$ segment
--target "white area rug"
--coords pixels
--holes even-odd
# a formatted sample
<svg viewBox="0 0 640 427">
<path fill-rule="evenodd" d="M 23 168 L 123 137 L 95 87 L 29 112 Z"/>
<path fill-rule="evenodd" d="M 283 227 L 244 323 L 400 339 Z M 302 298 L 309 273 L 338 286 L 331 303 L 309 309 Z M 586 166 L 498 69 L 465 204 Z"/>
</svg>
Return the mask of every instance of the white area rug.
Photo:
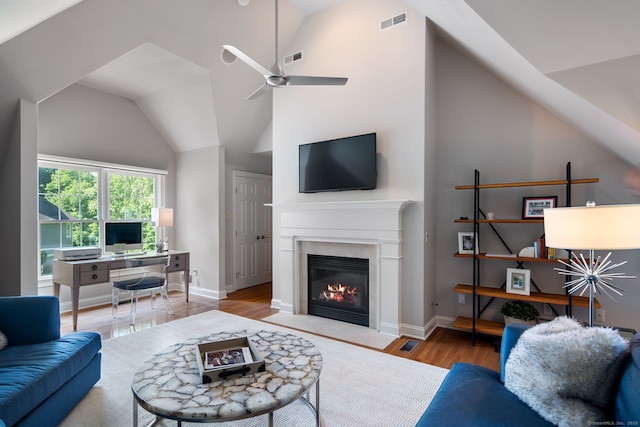
<svg viewBox="0 0 640 427">
<path fill-rule="evenodd" d="M 335 338 L 365 346 L 382 350 L 394 341 L 397 338 L 392 336 L 378 333 L 376 330 L 362 326 L 316 316 L 297 314 L 276 313 L 263 319 L 264 321 L 287 327 Z"/>
<path fill-rule="evenodd" d="M 211 311 L 112 339 L 103 341 L 102 378 L 60 426 L 66 427 L 89 426 L 94 427 L 105 426 L 116 427 L 133 425 L 133 399 L 130 387 L 133 374 L 143 360 L 171 344 L 191 337 L 195 337 L 218 331 L 248 329 L 286 330 L 309 340 L 319 348 L 323 357 L 323 368 L 320 378 L 320 412 L 325 426 L 355 427 L 374 426 L 414 426 L 435 394 L 448 370 L 333 340 L 217 311 Z M 300 401 L 274 412 L 274 426 L 311 426 L 315 423 L 310 412 Z M 228 423 L 210 424 L 221 427 L 267 426 L 267 415 Z M 140 408 L 139 417 L 141 426 L 154 418 L 148 413 Z M 156 425 L 165 426 L 176 425 L 175 421 L 164 420 Z M 201 426 L 204 424 L 182 423 L 186 425 Z"/>
</svg>

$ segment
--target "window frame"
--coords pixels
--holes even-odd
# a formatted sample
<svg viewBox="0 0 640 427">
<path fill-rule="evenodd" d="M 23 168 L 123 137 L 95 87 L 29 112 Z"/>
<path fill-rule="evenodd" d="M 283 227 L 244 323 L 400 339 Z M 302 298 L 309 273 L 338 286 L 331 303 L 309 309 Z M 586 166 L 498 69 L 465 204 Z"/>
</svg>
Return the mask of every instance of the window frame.
<svg viewBox="0 0 640 427">
<path fill-rule="evenodd" d="M 166 192 L 166 177 L 168 172 L 164 170 L 117 164 L 46 155 L 38 155 L 37 168 L 51 168 L 84 171 L 89 172 L 97 172 L 98 178 L 98 211 L 96 220 L 85 220 L 93 222 L 97 220 L 99 228 L 99 246 L 104 249 L 104 222 L 110 220 L 110 211 L 109 176 L 113 174 L 134 176 L 148 178 L 153 178 L 154 192 L 154 207 L 165 206 Z M 43 221 L 38 219 L 37 236 L 38 254 L 41 254 L 41 223 L 78 223 L 83 221 L 66 221 L 62 220 L 52 221 Z M 41 259 L 38 255 L 37 273 L 40 280 L 51 280 L 51 274 L 41 275 Z M 39 219 L 39 201 L 38 203 L 38 217 Z M 148 221 L 145 217 L 142 221 Z"/>
</svg>

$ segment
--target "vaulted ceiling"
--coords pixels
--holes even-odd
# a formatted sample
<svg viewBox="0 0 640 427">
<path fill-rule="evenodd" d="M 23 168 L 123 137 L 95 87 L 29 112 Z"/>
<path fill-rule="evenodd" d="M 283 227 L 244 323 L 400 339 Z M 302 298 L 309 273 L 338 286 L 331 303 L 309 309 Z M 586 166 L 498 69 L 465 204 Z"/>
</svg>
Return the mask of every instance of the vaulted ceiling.
<svg viewBox="0 0 640 427">
<path fill-rule="evenodd" d="M 433 20 L 440 36 L 483 63 L 501 77 L 586 134 L 606 144 L 608 133 L 617 141 L 609 147 L 622 158 L 633 156 L 639 150 L 640 112 L 640 27 L 636 24 L 640 14 L 640 3 L 635 0 L 535 0 L 405 0 L 406 4 Z M 271 95 L 266 95 L 255 101 L 244 100 L 262 81 L 262 77 L 243 63 L 226 64 L 221 60 L 222 44 L 233 44 L 269 68 L 274 60 L 274 14 L 272 2 L 261 0 L 246 1 L 228 0 L 188 0 L 138 0 L 133 7 L 144 8 L 152 18 L 165 24 L 168 31 L 198 34 L 199 46 L 193 46 L 192 50 L 206 51 L 208 55 L 200 61 L 188 60 L 152 44 L 143 44 L 82 78 L 79 83 L 132 99 L 136 102 L 176 151 L 183 151 L 221 143 L 230 150 L 255 151 L 256 142 L 271 120 Z M 70 7 L 77 7 L 80 0 L 1 0 L 0 5 L 0 44 L 35 26 Z M 287 55 L 286 44 L 306 17 L 343 0 L 287 0 L 280 5 L 280 55 Z M 603 129 L 594 127 L 594 117 L 607 125 Z M 588 101 L 588 109 L 579 103 L 584 100 Z M 479 43 L 486 36 L 487 46 Z M 465 26 L 475 34 L 465 33 Z"/>
</svg>

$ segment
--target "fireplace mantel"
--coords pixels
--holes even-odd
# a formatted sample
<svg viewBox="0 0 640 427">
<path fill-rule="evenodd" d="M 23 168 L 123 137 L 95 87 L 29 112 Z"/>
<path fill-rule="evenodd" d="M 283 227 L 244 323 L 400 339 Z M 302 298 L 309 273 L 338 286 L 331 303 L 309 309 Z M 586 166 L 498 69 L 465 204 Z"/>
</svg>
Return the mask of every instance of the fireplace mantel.
<svg viewBox="0 0 640 427">
<path fill-rule="evenodd" d="M 402 281 L 402 210 L 413 201 L 407 200 L 378 200 L 369 201 L 290 203 L 279 203 L 273 204 L 274 231 L 278 230 L 279 238 L 275 249 L 280 251 L 280 261 L 278 266 L 273 266 L 282 272 L 281 283 L 274 283 L 278 288 L 279 299 L 273 301 L 273 306 L 279 308 L 281 312 L 293 314 L 305 313 L 302 306 L 307 296 L 302 294 L 301 277 L 303 245 L 306 249 L 313 243 L 345 245 L 351 248 L 362 246 L 364 252 L 372 253 L 375 283 L 371 283 L 375 296 L 370 302 L 371 318 L 374 323 L 370 326 L 380 332 L 399 337 L 400 314 L 399 310 Z"/>
</svg>

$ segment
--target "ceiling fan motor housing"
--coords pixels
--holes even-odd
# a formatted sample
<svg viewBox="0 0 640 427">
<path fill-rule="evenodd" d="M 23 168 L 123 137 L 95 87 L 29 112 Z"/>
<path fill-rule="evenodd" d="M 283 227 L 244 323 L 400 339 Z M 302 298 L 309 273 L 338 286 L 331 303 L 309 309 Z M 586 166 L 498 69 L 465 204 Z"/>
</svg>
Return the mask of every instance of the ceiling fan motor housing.
<svg viewBox="0 0 640 427">
<path fill-rule="evenodd" d="M 267 78 L 266 82 L 269 86 L 276 87 L 283 86 L 287 84 L 288 80 L 286 76 L 280 75 L 275 75 Z"/>
</svg>

